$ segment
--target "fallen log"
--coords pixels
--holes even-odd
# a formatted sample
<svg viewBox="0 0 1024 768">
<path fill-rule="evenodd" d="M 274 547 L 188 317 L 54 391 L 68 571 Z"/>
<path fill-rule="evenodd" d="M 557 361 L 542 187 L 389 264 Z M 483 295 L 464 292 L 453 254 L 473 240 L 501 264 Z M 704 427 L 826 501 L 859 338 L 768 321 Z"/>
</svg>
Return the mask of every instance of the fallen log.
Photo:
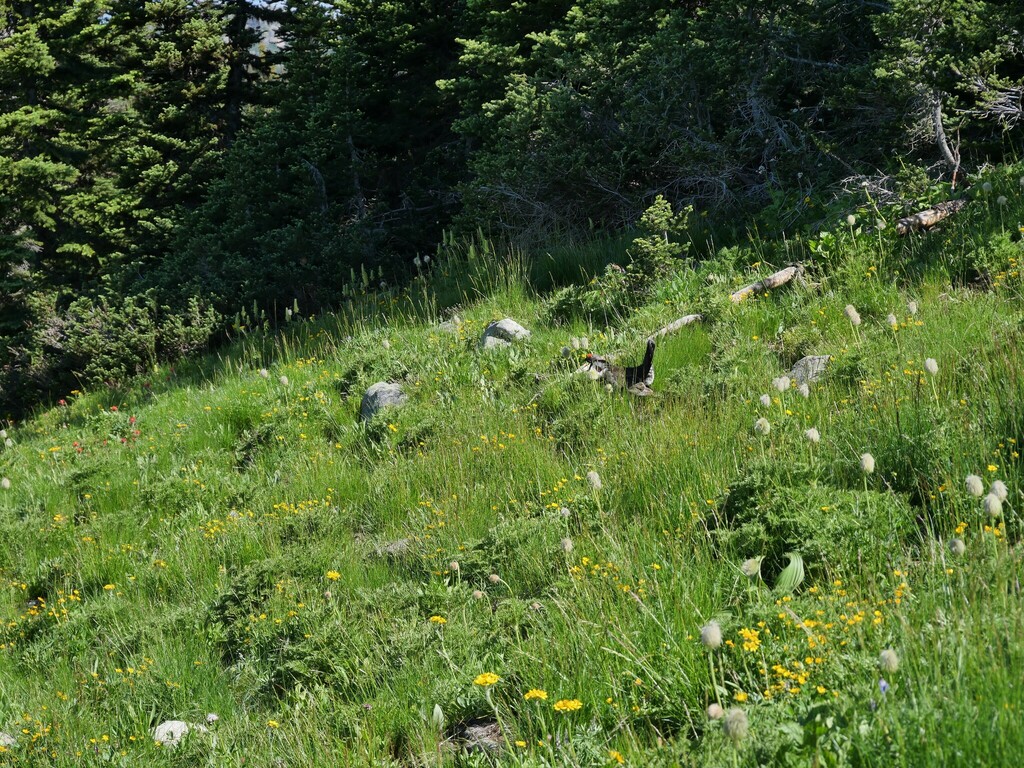
<svg viewBox="0 0 1024 768">
<path fill-rule="evenodd" d="M 703 314 L 691 314 L 680 318 L 668 324 L 653 334 L 650 338 L 661 338 L 686 326 L 703 320 Z"/>
<path fill-rule="evenodd" d="M 966 205 L 968 201 L 960 199 L 947 201 L 937 204 L 934 208 L 930 208 L 899 220 L 896 225 L 897 234 L 902 236 L 915 231 L 928 230 L 946 218 L 962 210 Z"/>
<path fill-rule="evenodd" d="M 761 280 L 743 287 L 731 294 L 730 298 L 733 303 L 739 303 L 752 294 L 759 294 L 776 288 L 788 283 L 803 272 L 803 267 L 799 265 L 791 265 Z"/>
</svg>

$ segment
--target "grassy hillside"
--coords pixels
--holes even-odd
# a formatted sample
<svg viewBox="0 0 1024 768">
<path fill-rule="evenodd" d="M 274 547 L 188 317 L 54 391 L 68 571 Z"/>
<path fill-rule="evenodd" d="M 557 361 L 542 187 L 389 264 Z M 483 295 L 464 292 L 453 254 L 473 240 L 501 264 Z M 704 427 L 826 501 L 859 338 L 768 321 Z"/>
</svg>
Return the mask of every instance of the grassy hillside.
<svg viewBox="0 0 1024 768">
<path fill-rule="evenodd" d="M 924 237 L 897 238 L 892 214 L 865 209 L 816 238 L 730 247 L 666 276 L 636 311 L 596 323 L 579 317 L 558 323 L 516 257 L 476 251 L 435 261 L 405 294 L 368 298 L 346 315 L 305 320 L 276 338 L 251 337 L 189 370 L 160 370 L 131 389 L 70 393 L 63 404 L 7 431 L 0 494 L 0 728 L 14 742 L 0 749 L 0 765 L 401 765 L 1006 765 L 1024 751 L 1021 446 L 1024 442 L 1024 313 L 1019 266 L 1024 206 L 1016 168 L 1000 172 L 953 223 Z M 571 374 L 588 350 L 639 362 L 645 337 L 669 321 L 695 310 L 706 319 L 658 342 L 654 398 L 632 398 Z M 734 305 L 727 292 L 795 259 L 808 266 L 804 281 Z M 410 402 L 360 424 L 360 397 L 375 380 L 402 381 Z M 476 344 L 487 323 L 511 316 L 533 331 L 530 341 L 485 353 Z M 174 749 L 154 743 L 149 729 L 164 720 L 203 722 L 208 712 L 220 719 Z M 809 353 L 833 355 L 825 376 L 805 393 L 778 378 Z M 458 322 L 442 327 L 433 307 L 463 292 Z M 499 730 L 507 741 L 499 752 L 476 743 Z M 709 705 L 736 711 L 711 719 Z"/>
</svg>

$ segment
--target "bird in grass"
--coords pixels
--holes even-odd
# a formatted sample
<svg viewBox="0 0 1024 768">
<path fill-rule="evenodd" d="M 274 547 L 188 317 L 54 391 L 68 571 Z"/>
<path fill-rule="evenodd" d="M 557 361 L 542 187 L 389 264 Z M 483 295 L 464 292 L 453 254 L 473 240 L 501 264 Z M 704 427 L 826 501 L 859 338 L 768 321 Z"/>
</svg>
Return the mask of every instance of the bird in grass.
<svg viewBox="0 0 1024 768">
<path fill-rule="evenodd" d="M 607 358 L 588 354 L 586 358 L 592 377 L 602 380 L 616 389 L 625 389 L 631 393 L 640 396 L 647 396 L 653 394 L 651 387 L 654 379 L 653 359 L 655 348 L 655 342 L 653 338 L 647 340 L 646 352 L 642 362 L 639 366 L 626 367 L 617 365 L 611 362 Z"/>
</svg>

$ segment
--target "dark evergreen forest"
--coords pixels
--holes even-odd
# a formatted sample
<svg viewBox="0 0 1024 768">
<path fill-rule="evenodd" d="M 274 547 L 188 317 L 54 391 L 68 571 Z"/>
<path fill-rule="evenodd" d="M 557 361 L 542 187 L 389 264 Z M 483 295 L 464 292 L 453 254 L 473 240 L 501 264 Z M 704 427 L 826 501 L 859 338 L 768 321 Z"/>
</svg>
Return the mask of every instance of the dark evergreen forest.
<svg viewBox="0 0 1024 768">
<path fill-rule="evenodd" d="M 0 412 L 10 412 L 83 383 L 115 382 L 208 346 L 244 317 L 272 323 L 295 309 L 307 314 L 337 307 L 356 291 L 395 289 L 444 238 L 478 231 L 529 248 L 567 238 L 577 240 L 629 230 L 660 194 L 678 211 L 691 205 L 710 222 L 753 221 L 774 232 L 814 225 L 822 206 L 845 190 L 865 189 L 881 202 L 914 205 L 917 191 L 942 180 L 955 192 L 971 172 L 1020 154 L 1024 88 L 1024 4 L 1016 0 L 563 0 L 294 0 L 287 5 L 233 0 L 6 0 L 0 35 Z"/>
</svg>

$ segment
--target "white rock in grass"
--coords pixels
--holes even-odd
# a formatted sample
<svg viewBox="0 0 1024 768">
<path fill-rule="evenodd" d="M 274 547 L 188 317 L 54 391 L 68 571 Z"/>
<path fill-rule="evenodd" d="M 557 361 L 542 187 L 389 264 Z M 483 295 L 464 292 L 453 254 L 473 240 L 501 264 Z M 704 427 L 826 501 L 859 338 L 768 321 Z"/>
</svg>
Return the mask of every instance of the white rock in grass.
<svg viewBox="0 0 1024 768">
<path fill-rule="evenodd" d="M 361 402 L 360 413 L 362 421 L 368 421 L 378 412 L 384 408 L 401 406 L 409 399 L 399 384 L 387 382 L 377 382 L 368 389 Z"/>
<path fill-rule="evenodd" d="M 189 732 L 208 733 L 208 729 L 204 725 L 177 720 L 163 721 L 151 731 L 153 740 L 161 743 L 164 747 L 175 748 Z"/>
<path fill-rule="evenodd" d="M 16 738 L 5 732 L 0 731 L 0 746 L 5 747 L 10 747 L 15 746 L 17 742 Z"/>
<path fill-rule="evenodd" d="M 531 332 L 510 318 L 506 318 L 501 320 L 490 323 L 484 331 L 480 341 L 480 348 L 485 349 L 508 346 L 515 342 L 530 338 Z"/>
</svg>

